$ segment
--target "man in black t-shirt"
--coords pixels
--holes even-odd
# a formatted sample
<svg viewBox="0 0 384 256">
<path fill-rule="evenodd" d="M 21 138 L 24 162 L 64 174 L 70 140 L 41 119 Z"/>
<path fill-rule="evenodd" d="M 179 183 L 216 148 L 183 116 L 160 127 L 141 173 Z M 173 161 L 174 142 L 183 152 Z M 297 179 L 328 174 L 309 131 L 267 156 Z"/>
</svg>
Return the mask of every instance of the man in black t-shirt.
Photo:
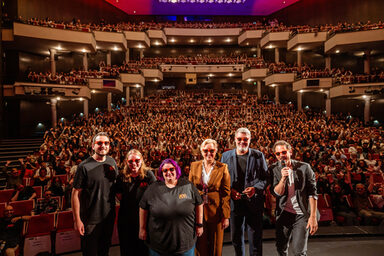
<svg viewBox="0 0 384 256">
<path fill-rule="evenodd" d="M 267 176 L 268 168 L 263 153 L 249 147 L 251 139 L 251 132 L 246 128 L 239 128 L 235 134 L 236 149 L 230 150 L 222 154 L 221 162 L 227 164 L 231 179 L 231 213 L 230 217 L 231 235 L 232 243 L 234 247 L 236 256 L 245 256 L 244 231 L 247 226 L 249 246 L 249 255 L 253 256 L 258 255 L 262 255 L 262 223 L 264 196 L 264 191 L 267 185 Z"/>
<path fill-rule="evenodd" d="M 15 255 L 15 251 L 16 251 L 21 241 L 22 235 L 23 221 L 26 221 L 30 219 L 30 216 L 14 216 L 14 211 L 13 206 L 9 205 L 4 208 L 4 217 L 0 219 L 0 244 L 2 244 L 5 246 L 0 251 L 0 255 Z"/>
<path fill-rule="evenodd" d="M 115 213 L 115 199 L 114 186 L 117 175 L 117 165 L 113 158 L 107 156 L 110 148 L 110 141 L 107 133 L 97 133 L 92 140 L 92 147 L 94 154 L 79 164 L 74 180 L 72 195 L 72 206 L 75 223 L 75 227 L 80 233 L 82 240 L 82 251 L 84 256 L 104 256 L 108 255 L 114 225 Z"/>
</svg>

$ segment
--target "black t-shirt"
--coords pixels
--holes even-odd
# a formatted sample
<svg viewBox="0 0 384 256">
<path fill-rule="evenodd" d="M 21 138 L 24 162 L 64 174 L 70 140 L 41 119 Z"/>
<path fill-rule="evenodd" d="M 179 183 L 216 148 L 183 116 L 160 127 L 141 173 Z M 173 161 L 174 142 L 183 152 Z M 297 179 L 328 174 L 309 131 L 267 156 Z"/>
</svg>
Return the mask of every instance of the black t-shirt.
<svg viewBox="0 0 384 256">
<path fill-rule="evenodd" d="M 177 185 L 173 188 L 168 188 L 163 181 L 159 181 L 155 182 L 146 190 L 140 203 L 140 208 L 148 210 L 147 231 L 147 243 L 149 247 L 159 253 L 166 253 L 173 254 L 186 252 L 192 248 L 196 241 L 195 228 L 195 207 L 203 203 L 200 194 L 193 184 L 184 178 L 180 178 Z"/>
<path fill-rule="evenodd" d="M 80 216 L 82 221 L 86 224 L 96 224 L 102 221 L 108 214 L 111 210 L 115 211 L 115 194 L 113 184 L 114 186 L 118 171 L 114 158 L 107 156 L 105 162 L 98 162 L 91 157 L 80 163 L 77 169 L 73 185 L 75 189 L 82 189 L 80 196 Z"/>
<path fill-rule="evenodd" d="M 118 177 L 116 185 L 116 192 L 122 194 L 119 211 L 119 223 L 128 223 L 138 228 L 139 224 L 139 203 L 145 191 L 149 186 L 151 184 L 156 181 L 156 177 L 154 175 L 152 171 L 147 171 L 146 175 L 143 180 L 138 177 L 132 178 L 131 182 L 124 182 L 122 176 Z"/>
<path fill-rule="evenodd" d="M 29 199 L 33 194 L 34 192 L 35 194 L 35 190 L 30 186 L 27 186 L 23 188 L 19 193 L 18 198 L 17 196 L 17 201 L 25 200 L 29 200 Z M 17 192 L 13 193 L 16 194 L 16 193 Z"/>
<path fill-rule="evenodd" d="M 6 248 L 12 248 L 16 247 L 16 245 L 20 244 L 21 237 L 22 233 L 23 224 L 23 220 L 19 219 L 14 223 L 11 222 L 12 218 L 4 218 L 0 219 L 0 240 L 2 240 L 6 241 Z"/>
<path fill-rule="evenodd" d="M 236 155 L 237 165 L 237 180 L 233 182 L 232 187 L 238 191 L 240 194 L 245 188 L 245 173 L 246 171 L 248 154 L 244 154 L 246 155 Z"/>
</svg>

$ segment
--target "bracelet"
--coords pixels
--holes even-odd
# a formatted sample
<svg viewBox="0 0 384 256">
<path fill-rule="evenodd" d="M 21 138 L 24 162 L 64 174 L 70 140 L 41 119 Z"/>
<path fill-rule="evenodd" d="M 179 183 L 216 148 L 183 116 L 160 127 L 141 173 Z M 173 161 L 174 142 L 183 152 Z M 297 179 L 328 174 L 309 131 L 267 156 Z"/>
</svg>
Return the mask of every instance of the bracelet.
<svg viewBox="0 0 384 256">
<path fill-rule="evenodd" d="M 201 228 L 199 227 L 203 227 L 203 224 L 201 223 L 195 223 L 195 226 Z"/>
</svg>

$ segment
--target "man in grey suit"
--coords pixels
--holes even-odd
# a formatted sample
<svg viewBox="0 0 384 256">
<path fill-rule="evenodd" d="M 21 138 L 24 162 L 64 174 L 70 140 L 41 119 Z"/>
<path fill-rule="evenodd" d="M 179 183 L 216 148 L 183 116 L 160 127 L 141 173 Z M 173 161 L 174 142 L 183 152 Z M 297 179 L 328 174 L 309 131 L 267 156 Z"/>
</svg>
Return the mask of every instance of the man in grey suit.
<svg viewBox="0 0 384 256">
<path fill-rule="evenodd" d="M 271 192 L 276 198 L 276 245 L 279 255 L 288 255 L 289 240 L 291 240 L 294 255 L 306 255 L 307 249 L 307 243 L 309 232 L 312 236 L 316 232 L 318 227 L 317 200 L 317 195 L 315 175 L 309 164 L 297 161 L 291 159 L 292 149 L 290 144 L 282 140 L 276 142 L 273 147 L 274 152 L 278 161 L 270 167 L 271 171 Z"/>
<path fill-rule="evenodd" d="M 249 147 L 251 139 L 251 132 L 246 128 L 239 128 L 235 134 L 236 149 L 230 150 L 222 154 L 221 162 L 227 164 L 231 179 L 231 212 L 230 219 L 232 243 L 234 247 L 236 256 L 245 256 L 244 229 L 246 226 L 248 231 L 249 251 L 251 256 L 262 255 L 262 222 L 264 198 L 264 191 L 266 187 L 268 170 L 266 162 L 263 153 Z"/>
</svg>

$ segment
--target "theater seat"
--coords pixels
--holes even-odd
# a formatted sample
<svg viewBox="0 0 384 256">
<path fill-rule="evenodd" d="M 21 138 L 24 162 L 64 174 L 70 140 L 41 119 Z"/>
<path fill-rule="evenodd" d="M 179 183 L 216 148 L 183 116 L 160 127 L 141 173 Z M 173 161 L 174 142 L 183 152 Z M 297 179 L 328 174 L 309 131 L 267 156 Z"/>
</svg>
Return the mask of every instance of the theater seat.
<svg viewBox="0 0 384 256">
<path fill-rule="evenodd" d="M 30 219 L 27 223 L 25 231 L 24 250 L 24 256 L 34 256 L 39 253 L 44 252 L 52 253 L 51 237 L 51 233 L 54 229 L 55 213 L 51 213 L 49 214 L 45 214 L 33 216 Z"/>
<path fill-rule="evenodd" d="M 32 188 L 35 190 L 36 194 L 36 198 L 41 198 L 42 196 L 42 187 L 40 186 L 33 186 Z"/>
<path fill-rule="evenodd" d="M 81 249 L 81 241 L 79 233 L 74 228 L 73 216 L 72 211 L 65 211 L 57 213 L 56 229 L 55 242 L 55 253 L 58 254 L 67 253 L 73 251 L 77 251 Z"/>
<path fill-rule="evenodd" d="M 10 202 L 11 199 L 13 194 L 15 193 L 15 190 L 13 189 L 7 189 L 3 190 L 0 190 L 0 203 L 6 203 Z"/>
<path fill-rule="evenodd" d="M 0 217 L 1 219 L 4 215 L 4 211 L 6 206 L 6 203 L 0 203 Z"/>
<path fill-rule="evenodd" d="M 321 194 L 319 194 L 318 197 L 318 204 L 317 206 L 320 213 L 320 218 L 319 222 L 330 222 L 334 220 L 333 215 L 333 213 L 332 209 L 325 198 L 325 196 Z"/>
<path fill-rule="evenodd" d="M 31 213 L 35 206 L 35 203 L 33 199 L 29 200 L 26 200 L 10 202 L 9 205 L 10 205 L 14 208 L 14 212 L 15 216 L 20 216 L 31 215 Z"/>
</svg>

